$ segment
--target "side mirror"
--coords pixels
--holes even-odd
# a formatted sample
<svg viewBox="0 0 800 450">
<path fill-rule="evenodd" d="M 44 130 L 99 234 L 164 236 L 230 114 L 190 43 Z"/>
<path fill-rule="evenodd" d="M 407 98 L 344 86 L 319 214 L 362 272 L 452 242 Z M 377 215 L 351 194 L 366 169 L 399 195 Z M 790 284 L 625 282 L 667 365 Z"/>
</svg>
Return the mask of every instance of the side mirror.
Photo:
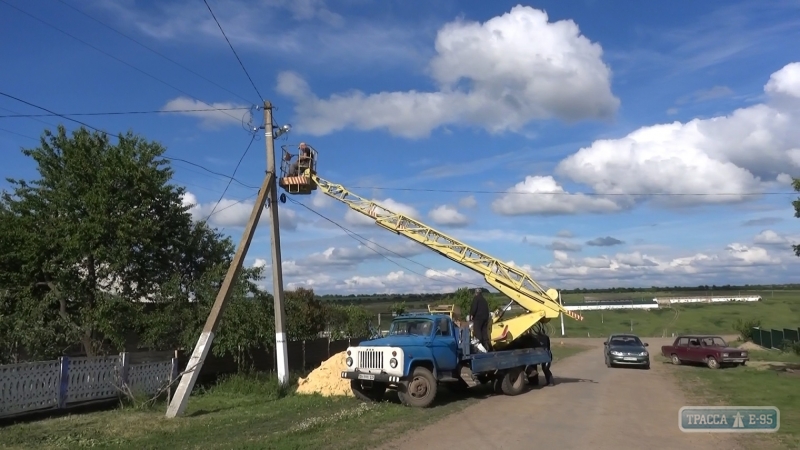
<svg viewBox="0 0 800 450">
<path fill-rule="evenodd" d="M 647 347 L 649 346 L 649 343 L 644 343 L 644 346 Z"/>
</svg>

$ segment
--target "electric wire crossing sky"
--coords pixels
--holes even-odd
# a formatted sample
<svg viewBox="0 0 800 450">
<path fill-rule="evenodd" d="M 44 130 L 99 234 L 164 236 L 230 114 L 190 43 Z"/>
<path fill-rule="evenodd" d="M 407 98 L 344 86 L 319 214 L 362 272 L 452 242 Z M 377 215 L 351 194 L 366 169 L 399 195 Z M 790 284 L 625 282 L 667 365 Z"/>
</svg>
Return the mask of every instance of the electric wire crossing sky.
<svg viewBox="0 0 800 450">
<path fill-rule="evenodd" d="M 682 432 L 758 432 L 766 433 L 777 432 L 780 427 L 780 412 L 778 408 L 771 406 L 733 406 L 719 407 L 697 406 L 689 406 L 679 409 L 679 426 Z"/>
</svg>

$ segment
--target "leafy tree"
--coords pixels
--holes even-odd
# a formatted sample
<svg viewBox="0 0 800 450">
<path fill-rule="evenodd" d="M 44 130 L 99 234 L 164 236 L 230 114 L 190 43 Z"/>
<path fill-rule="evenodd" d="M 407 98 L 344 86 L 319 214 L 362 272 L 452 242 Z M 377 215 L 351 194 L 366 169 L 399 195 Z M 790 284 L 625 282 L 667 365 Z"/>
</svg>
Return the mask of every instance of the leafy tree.
<svg viewBox="0 0 800 450">
<path fill-rule="evenodd" d="M 795 217 L 800 218 L 800 198 L 792 202 L 795 210 Z M 800 178 L 793 178 L 793 187 L 795 191 L 800 192 Z M 800 245 L 793 245 L 793 248 L 797 256 L 800 257 Z"/>
<path fill-rule="evenodd" d="M 54 355 L 78 344 L 87 355 L 94 355 L 109 349 L 121 350 L 127 334 L 146 324 L 138 320 L 143 311 L 143 299 L 165 301 L 161 287 L 172 283 L 188 293 L 197 279 L 209 270 L 224 265 L 230 256 L 231 246 L 203 223 L 194 223 L 182 200 L 184 189 L 170 184 L 172 174 L 162 146 L 131 134 L 119 135 L 117 145 L 111 144 L 107 135 L 80 128 L 69 136 L 62 125 L 54 133 L 46 129 L 38 147 L 21 151 L 35 161 L 40 177 L 32 181 L 9 179 L 14 191 L 3 192 L 0 207 L 0 287 L 11 301 L 2 307 L 13 325 L 7 326 L 0 340 L 11 339 L 34 356 Z"/>
<path fill-rule="evenodd" d="M 287 323 L 286 326 L 288 338 L 292 340 L 306 340 L 315 339 L 319 333 L 324 331 L 328 321 L 326 315 L 326 307 L 316 298 L 312 289 L 299 288 L 293 291 L 285 291 L 285 303 Z"/>
<path fill-rule="evenodd" d="M 407 307 L 405 301 L 401 301 L 403 302 L 397 302 L 393 303 L 390 307 L 390 312 L 394 314 L 399 315 L 404 313 L 407 311 Z"/>
<path fill-rule="evenodd" d="M 331 338 L 336 339 L 362 337 L 370 336 L 371 332 L 370 327 L 370 323 L 373 316 L 368 310 L 362 307 L 354 305 L 341 306 L 339 305 L 333 305 L 328 307 L 327 318 L 328 316 L 328 327 L 331 333 Z"/>
</svg>

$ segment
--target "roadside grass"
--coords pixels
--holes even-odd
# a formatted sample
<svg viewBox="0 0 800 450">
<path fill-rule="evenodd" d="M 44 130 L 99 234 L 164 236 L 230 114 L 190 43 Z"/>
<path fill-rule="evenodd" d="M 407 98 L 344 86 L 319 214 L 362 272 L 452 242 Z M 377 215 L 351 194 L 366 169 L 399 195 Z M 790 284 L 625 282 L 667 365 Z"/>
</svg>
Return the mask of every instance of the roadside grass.
<svg viewBox="0 0 800 450">
<path fill-rule="evenodd" d="M 776 362 L 793 363 L 800 364 L 800 354 L 797 353 L 790 349 L 785 350 L 771 349 L 755 349 L 747 347 L 747 352 L 750 360 L 753 361 Z M 728 344 L 734 347 L 739 347 L 745 343 L 741 341 L 733 341 Z"/>
<path fill-rule="evenodd" d="M 776 435 L 770 434 L 741 436 L 742 443 L 755 450 L 763 450 L 778 445 L 787 449 L 800 449 L 800 372 L 784 372 L 785 365 L 758 364 L 752 367 L 747 366 L 714 370 L 696 366 L 673 366 L 673 372 L 693 405 L 774 406 L 780 408 L 780 428 Z M 666 365 L 668 360 L 661 358 Z"/>
<path fill-rule="evenodd" d="M 750 319 L 761 320 L 763 328 L 797 328 L 800 324 L 800 291 L 775 291 L 774 296 L 769 292 L 748 292 L 742 291 L 742 295 L 762 294 L 763 300 L 759 302 L 712 304 L 687 304 L 651 310 L 626 310 L 580 311 L 585 320 L 579 322 L 565 317 L 565 329 L 567 337 L 605 337 L 612 333 L 631 332 L 643 337 L 669 337 L 689 333 L 697 333 L 727 335 L 738 333 L 733 329 L 737 319 Z M 649 293 L 645 296 L 639 293 L 617 294 L 617 298 L 651 298 L 659 296 L 678 296 L 680 293 Z M 738 292 L 715 292 L 714 295 L 738 295 Z M 558 328 L 560 324 L 550 321 L 550 327 Z"/>
<path fill-rule="evenodd" d="M 364 404 L 350 397 L 327 397 L 294 394 L 294 388 L 283 389 L 270 374 L 232 376 L 207 389 L 201 390 L 191 398 L 184 417 L 165 419 L 166 403 L 160 403 L 148 408 L 136 407 L 123 407 L 113 410 L 70 415 L 34 421 L 25 421 L 0 428 L 0 448 L 21 449 L 71 449 L 76 448 L 153 449 L 248 448 L 290 450 L 311 448 L 346 449 L 372 448 L 396 437 L 405 432 L 434 422 L 477 402 L 491 393 L 486 387 L 475 388 L 466 396 L 452 393 L 444 387 L 440 388 L 435 405 L 427 409 L 410 408 L 400 405 L 395 395 L 387 394 L 387 401 L 375 404 Z M 569 345 L 556 345 L 552 348 L 555 362 L 581 352 L 589 347 Z"/>
</svg>

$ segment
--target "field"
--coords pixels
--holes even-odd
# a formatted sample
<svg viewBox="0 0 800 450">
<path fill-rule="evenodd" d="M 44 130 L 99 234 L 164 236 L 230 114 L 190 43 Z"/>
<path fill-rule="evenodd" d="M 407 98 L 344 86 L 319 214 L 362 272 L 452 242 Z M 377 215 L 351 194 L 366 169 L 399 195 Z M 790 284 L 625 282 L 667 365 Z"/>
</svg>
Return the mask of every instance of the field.
<svg viewBox="0 0 800 450">
<path fill-rule="evenodd" d="M 149 409 L 125 408 L 116 410 L 78 414 L 11 425 L 0 429 L 0 448 L 29 448 L 46 449 L 91 447 L 96 448 L 164 449 L 187 448 L 266 448 L 272 449 L 339 448 L 351 450 L 371 447 L 416 427 L 430 423 L 476 402 L 487 392 L 477 388 L 471 397 L 455 396 L 442 388 L 441 399 L 434 408 L 423 409 L 402 407 L 395 397 L 379 404 L 364 405 L 352 398 L 329 398 L 282 393 L 274 379 L 238 376 L 222 382 L 213 388 L 192 397 L 185 418 L 164 419 L 165 403 Z M 559 360 L 583 351 L 584 347 L 555 345 L 553 349 L 556 368 Z"/>
<path fill-rule="evenodd" d="M 697 404 L 743 406 L 775 406 L 780 409 L 781 423 L 777 438 L 786 448 L 800 448 L 800 356 L 795 354 L 775 351 L 750 351 L 751 361 L 747 366 L 730 369 L 713 370 L 691 366 L 675 366 L 674 372 L 681 386 Z M 766 436 L 767 442 L 776 438 L 770 436 Z"/>
</svg>

